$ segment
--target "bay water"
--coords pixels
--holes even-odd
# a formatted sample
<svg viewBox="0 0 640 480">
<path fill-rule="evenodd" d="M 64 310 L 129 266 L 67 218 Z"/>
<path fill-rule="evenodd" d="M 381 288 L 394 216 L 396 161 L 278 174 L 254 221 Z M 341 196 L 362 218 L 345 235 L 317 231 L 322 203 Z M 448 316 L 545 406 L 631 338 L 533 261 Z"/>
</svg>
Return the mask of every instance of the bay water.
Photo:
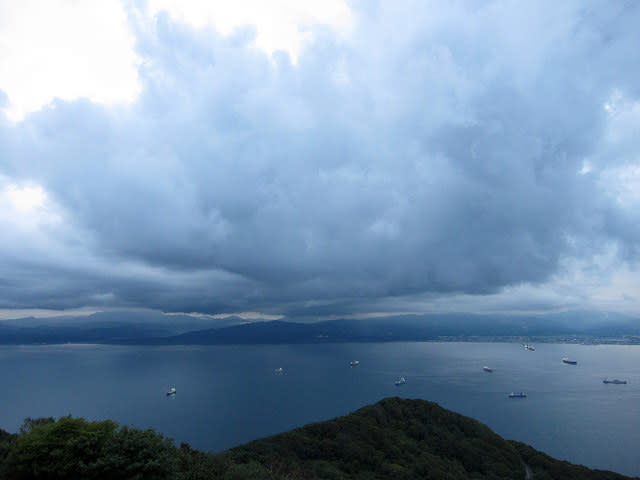
<svg viewBox="0 0 640 480">
<path fill-rule="evenodd" d="M 640 346 L 540 344 L 532 352 L 515 343 L 468 343 L 400 342 L 308 345 L 227 346 L 174 346 L 166 347 L 90 345 L 0 346 L 0 428 L 16 432 L 25 417 L 74 415 L 91 420 L 111 419 L 121 424 L 155 429 L 160 433 L 204 451 L 220 451 L 258 438 L 348 413 L 386 397 L 421 398 L 479 420 L 507 439 L 522 441 L 557 458 L 640 477 Z M 602 384 L 605 377 L 629 380 L 627 385 Z M 510 392 L 527 392 L 527 399 L 512 399 L 507 397 Z M 576 366 L 562 363 L 565 356 L 578 361 Z M 407 383 L 396 387 L 393 382 L 403 375 Z M 178 390 L 175 396 L 164 395 L 172 385 Z M 493 374 L 482 371 L 484 365 L 494 368 Z M 350 367 L 351 360 L 359 360 L 360 366 Z"/>
</svg>

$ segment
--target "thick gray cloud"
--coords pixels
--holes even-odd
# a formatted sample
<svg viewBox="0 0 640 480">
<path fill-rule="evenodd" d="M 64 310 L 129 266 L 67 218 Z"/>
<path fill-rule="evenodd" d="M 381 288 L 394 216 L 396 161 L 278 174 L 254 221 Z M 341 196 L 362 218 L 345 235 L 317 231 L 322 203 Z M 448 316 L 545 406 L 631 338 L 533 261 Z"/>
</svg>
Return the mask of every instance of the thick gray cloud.
<svg viewBox="0 0 640 480">
<path fill-rule="evenodd" d="M 140 58 L 141 95 L 132 105 L 107 107 L 86 101 L 58 102 L 16 124 L 0 123 L 0 173 L 7 182 L 31 182 L 44 188 L 60 219 L 26 232 L 0 233 L 0 308 L 64 308 L 106 304 L 214 313 L 247 310 L 303 315 L 376 311 L 381 298 L 393 297 L 394 310 L 402 310 L 402 298 L 434 298 L 456 294 L 485 295 L 513 285 L 546 283 L 559 269 L 563 258 L 589 258 L 614 241 L 623 253 L 621 261 L 634 262 L 640 233 L 635 210 L 616 200 L 613 187 L 600 172 L 637 162 L 637 119 L 632 117 L 622 140 L 611 141 L 611 114 L 604 106 L 618 95 L 629 106 L 640 100 L 640 7 L 633 2 L 428 3 L 354 2 L 355 29 L 347 39 L 319 27 L 295 64 L 281 51 L 272 58 L 249 46 L 255 31 L 247 26 L 226 38 L 211 30 L 194 30 L 161 15 L 151 24 L 132 16 Z"/>
</svg>

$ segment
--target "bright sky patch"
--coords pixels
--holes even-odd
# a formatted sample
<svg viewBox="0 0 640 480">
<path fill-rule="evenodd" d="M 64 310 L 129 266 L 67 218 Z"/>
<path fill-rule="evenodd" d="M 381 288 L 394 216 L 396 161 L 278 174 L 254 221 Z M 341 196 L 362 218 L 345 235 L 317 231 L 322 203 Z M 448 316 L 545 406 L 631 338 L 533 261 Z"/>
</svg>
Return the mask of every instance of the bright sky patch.
<svg viewBox="0 0 640 480">
<path fill-rule="evenodd" d="M 19 121 L 30 112 L 38 110 L 56 98 L 71 100 L 82 97 L 105 104 L 133 100 L 139 92 L 136 66 L 138 59 L 134 51 L 134 38 L 128 27 L 126 12 L 120 2 L 95 0 L 27 0 L 0 2 L 0 89 L 7 94 L 9 101 L 5 112 L 12 121 Z"/>
<path fill-rule="evenodd" d="M 11 203 L 16 209 L 22 212 L 28 212 L 38 207 L 42 207 L 46 198 L 45 194 L 41 187 L 25 187 L 21 188 L 14 185 L 10 185 L 5 192 Z"/>
<path fill-rule="evenodd" d="M 305 39 L 309 39 L 311 27 L 318 25 L 324 25 L 343 30 L 348 28 L 351 18 L 351 11 L 343 0 L 277 0 L 273 1 L 253 0 L 239 0 L 232 2 L 221 0 L 149 0 L 149 5 L 152 12 L 167 11 L 175 19 L 189 24 L 197 28 L 212 26 L 225 35 L 230 34 L 234 28 L 244 25 L 254 25 L 258 31 L 255 46 L 271 53 L 277 50 L 287 51 L 295 61 Z"/>
</svg>

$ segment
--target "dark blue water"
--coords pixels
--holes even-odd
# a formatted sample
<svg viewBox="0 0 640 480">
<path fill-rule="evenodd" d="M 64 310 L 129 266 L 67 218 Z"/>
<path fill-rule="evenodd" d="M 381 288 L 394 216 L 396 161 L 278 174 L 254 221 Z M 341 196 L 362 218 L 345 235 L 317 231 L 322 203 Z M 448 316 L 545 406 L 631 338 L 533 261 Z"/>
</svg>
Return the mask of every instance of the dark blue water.
<svg viewBox="0 0 640 480">
<path fill-rule="evenodd" d="M 505 438 L 523 441 L 557 458 L 632 475 L 640 475 L 640 347 L 537 344 L 535 352 L 526 351 L 518 344 L 484 343 L 388 343 L 279 346 L 169 347 L 131 347 L 80 345 L 21 347 L 0 347 L 0 428 L 15 432 L 25 417 L 74 415 L 96 420 L 110 418 L 122 424 L 155 429 L 168 436 L 206 451 L 218 451 L 253 439 L 344 414 L 389 396 L 427 399 L 484 422 Z M 628 379 L 628 385 L 604 385 L 601 380 L 606 376 Z M 527 399 L 507 399 L 510 391 L 527 391 Z M 578 361 L 578 366 L 565 365 L 560 360 L 566 355 Z M 179 393 L 173 398 L 164 396 L 166 390 L 175 384 Z M 394 381 L 403 374 L 408 382 L 399 388 Z M 359 367 L 349 368 L 349 360 L 360 360 Z M 494 373 L 482 372 L 482 365 L 494 367 Z M 285 370 L 283 376 L 273 373 L 278 366 Z"/>
</svg>

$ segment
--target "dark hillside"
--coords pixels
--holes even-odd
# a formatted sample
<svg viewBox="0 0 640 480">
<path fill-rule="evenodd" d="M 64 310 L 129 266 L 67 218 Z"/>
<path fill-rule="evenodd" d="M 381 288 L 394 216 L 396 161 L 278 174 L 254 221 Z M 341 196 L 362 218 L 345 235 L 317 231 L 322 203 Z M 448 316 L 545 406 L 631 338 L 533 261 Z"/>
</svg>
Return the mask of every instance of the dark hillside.
<svg viewBox="0 0 640 480">
<path fill-rule="evenodd" d="M 548 479 L 621 480 L 627 477 L 610 472 L 593 470 L 554 459 L 524 444 L 504 440 L 480 422 L 444 409 L 433 402 L 390 398 L 336 419 L 308 425 L 285 433 L 258 440 L 218 454 L 206 454 L 192 449 L 184 443 L 176 447 L 173 441 L 151 430 L 141 430 L 119 425 L 112 421 L 90 422 L 72 417 L 27 419 L 17 436 L 0 431 L 0 480 L 113 479 L 229 480 L 388 479 Z"/>
<path fill-rule="evenodd" d="M 0 465 L 1 465 L 8 453 L 11 447 L 13 441 L 18 435 L 8 433 L 0 428 Z"/>
<path fill-rule="evenodd" d="M 560 461 L 541 452 L 523 443 L 511 441 L 523 460 L 530 467 L 534 474 L 532 478 L 542 480 L 560 479 L 611 480 L 615 480 L 623 478 L 628 478 L 612 472 L 599 470 L 593 470 L 581 465 L 575 465 L 566 461 Z"/>
<path fill-rule="evenodd" d="M 596 471 L 555 460 L 527 446 L 504 440 L 480 422 L 447 410 L 432 402 L 391 398 L 363 408 L 349 415 L 329 421 L 313 424 L 229 450 L 221 455 L 228 467 L 226 474 L 252 471 L 259 478 L 269 470 L 280 472 L 283 478 L 312 478 L 335 479 L 522 479 L 526 476 L 525 461 L 531 466 L 533 478 L 621 479 L 626 477 L 613 473 Z"/>
</svg>

